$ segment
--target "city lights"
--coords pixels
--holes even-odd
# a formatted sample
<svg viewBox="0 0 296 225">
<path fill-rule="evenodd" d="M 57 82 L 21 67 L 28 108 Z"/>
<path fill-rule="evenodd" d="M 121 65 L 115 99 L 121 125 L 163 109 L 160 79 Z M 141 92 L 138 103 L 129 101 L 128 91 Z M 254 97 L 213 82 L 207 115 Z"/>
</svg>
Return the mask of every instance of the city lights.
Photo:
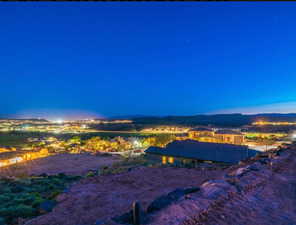
<svg viewBox="0 0 296 225">
<path fill-rule="evenodd" d="M 296 137 L 296 133 L 293 133 L 292 135 L 292 139 L 294 139 L 295 141 Z"/>
<path fill-rule="evenodd" d="M 76 133 L 97 132 L 97 129 L 93 128 L 97 125 L 102 124 L 118 124 L 131 123 L 134 121 L 128 120 L 71 120 L 64 120 L 60 118 L 53 120 L 49 121 L 43 120 L 20 120 L 8 119 L 0 120 L 0 132 L 16 131 L 27 132 L 34 132 L 57 133 Z"/>
<path fill-rule="evenodd" d="M 265 125 L 280 126 L 289 126 L 296 125 L 296 122 L 290 122 L 282 121 L 276 122 L 264 121 L 260 120 L 260 121 L 253 122 L 252 125 L 264 126 Z"/>
<path fill-rule="evenodd" d="M 64 123 L 63 119 L 57 119 L 55 122 L 59 124 L 63 124 Z"/>
</svg>

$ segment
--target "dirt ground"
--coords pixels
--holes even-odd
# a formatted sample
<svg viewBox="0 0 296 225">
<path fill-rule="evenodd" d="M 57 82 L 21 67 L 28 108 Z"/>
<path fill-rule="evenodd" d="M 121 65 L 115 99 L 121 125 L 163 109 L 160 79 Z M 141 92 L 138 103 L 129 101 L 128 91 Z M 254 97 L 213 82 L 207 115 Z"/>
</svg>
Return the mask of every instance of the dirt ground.
<svg viewBox="0 0 296 225">
<path fill-rule="evenodd" d="M 4 176 L 31 175 L 39 175 L 43 173 L 50 175 L 61 173 L 64 173 L 68 175 L 82 175 L 86 174 L 90 170 L 94 170 L 98 169 L 102 166 L 109 166 L 116 162 L 120 160 L 117 156 L 97 156 L 86 154 L 59 154 L 51 156 L 45 158 L 41 158 L 21 163 L 18 163 L 18 165 L 14 165 L 2 168 L 0 168 L 0 176 Z"/>
<path fill-rule="evenodd" d="M 115 216 L 119 216 L 129 211 L 133 201 L 139 201 L 144 209 L 156 198 L 160 196 L 168 193 L 178 188 L 190 187 L 199 185 L 207 179 L 214 179 L 218 177 L 222 174 L 222 170 L 213 170 L 203 171 L 194 169 L 176 168 L 157 168 L 141 167 L 128 172 L 121 173 L 121 174 L 93 177 L 82 180 L 78 183 L 73 185 L 69 192 L 58 196 L 59 204 L 52 212 L 29 221 L 26 225 L 87 225 L 100 224 L 100 221 L 106 221 Z"/>
<path fill-rule="evenodd" d="M 246 164 L 238 165 L 229 170 L 202 170 L 179 168 L 158 168 L 140 167 L 125 173 L 87 178 L 73 185 L 69 192 L 59 195 L 57 200 L 60 202 L 52 212 L 28 221 L 25 225 L 104 225 L 117 224 L 110 219 L 124 214 L 130 210 L 133 201 L 139 201 L 144 211 L 150 203 L 157 198 L 171 192 L 177 188 L 201 187 L 201 191 L 191 194 L 189 198 L 184 198 L 170 205 L 151 215 L 149 225 L 250 225 L 272 225 L 276 224 L 285 225 L 296 224 L 296 178 L 295 174 L 296 156 L 296 148 L 270 159 L 255 161 L 248 165 L 254 167 L 246 171 Z"/>
<path fill-rule="evenodd" d="M 190 194 L 188 198 L 183 198 L 156 212 L 149 215 L 150 219 L 147 225 L 250 225 L 272 225 L 276 224 L 285 225 L 296 224 L 296 178 L 295 174 L 296 156 L 296 146 L 272 158 L 256 159 L 225 169 L 194 169 L 180 168 L 135 167 L 128 171 L 117 174 L 101 175 L 82 179 L 65 192 L 57 197 L 58 204 L 51 212 L 27 221 L 24 225 L 119 225 L 111 219 L 129 212 L 134 201 L 139 201 L 144 212 L 152 201 L 179 188 L 201 187 L 200 191 Z M 52 174 L 63 172 L 67 174 L 84 174 L 91 169 L 97 169 L 101 166 L 110 165 L 120 159 L 111 157 L 84 155 L 72 155 L 64 154 L 36 160 L 31 162 L 30 166 L 24 165 L 31 174 L 47 173 Z"/>
</svg>

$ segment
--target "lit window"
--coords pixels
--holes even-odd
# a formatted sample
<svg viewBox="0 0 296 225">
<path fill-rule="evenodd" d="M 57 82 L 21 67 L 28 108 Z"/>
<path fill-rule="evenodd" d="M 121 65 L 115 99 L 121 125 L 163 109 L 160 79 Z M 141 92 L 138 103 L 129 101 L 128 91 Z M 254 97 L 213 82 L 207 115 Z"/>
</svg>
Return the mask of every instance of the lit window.
<svg viewBox="0 0 296 225">
<path fill-rule="evenodd" d="M 174 162 L 174 158 L 173 157 L 169 157 L 168 160 L 169 163 L 173 164 Z"/>
<path fill-rule="evenodd" d="M 167 157 L 166 156 L 162 156 L 162 163 L 165 164 L 167 163 Z"/>
</svg>

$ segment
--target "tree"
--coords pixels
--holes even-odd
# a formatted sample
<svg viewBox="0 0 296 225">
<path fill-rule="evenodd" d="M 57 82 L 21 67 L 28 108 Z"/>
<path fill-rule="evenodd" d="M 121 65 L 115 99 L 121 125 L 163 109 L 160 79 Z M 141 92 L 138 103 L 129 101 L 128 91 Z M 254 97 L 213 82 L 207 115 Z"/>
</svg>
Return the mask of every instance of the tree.
<svg viewBox="0 0 296 225">
<path fill-rule="evenodd" d="M 86 150 L 95 151 L 96 151 L 100 150 L 101 140 L 103 140 L 99 137 L 91 137 L 93 138 L 88 139 L 85 144 L 85 146 Z"/>
<path fill-rule="evenodd" d="M 81 144 L 81 138 L 79 136 L 76 136 L 72 137 L 72 138 L 68 140 L 70 144 Z"/>
<path fill-rule="evenodd" d="M 145 147 L 152 146 L 163 147 L 167 145 L 169 143 L 175 140 L 176 138 L 176 136 L 171 134 L 162 134 L 153 137 L 149 137 L 144 141 L 144 145 Z"/>
</svg>

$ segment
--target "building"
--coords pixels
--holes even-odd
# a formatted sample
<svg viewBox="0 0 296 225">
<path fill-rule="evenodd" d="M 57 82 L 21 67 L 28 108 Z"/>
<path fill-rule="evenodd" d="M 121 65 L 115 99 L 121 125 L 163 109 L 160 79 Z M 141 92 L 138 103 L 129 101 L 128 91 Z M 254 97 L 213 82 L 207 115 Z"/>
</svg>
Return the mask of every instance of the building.
<svg viewBox="0 0 296 225">
<path fill-rule="evenodd" d="M 154 159 L 161 160 L 163 164 L 189 164 L 194 165 L 201 162 L 211 162 L 233 164 L 237 163 L 240 161 L 256 155 L 258 152 L 250 149 L 246 146 L 228 144 L 218 143 L 214 143 L 200 142 L 193 140 L 185 140 L 183 141 L 175 141 L 168 144 L 165 148 L 155 147 L 150 147 L 144 152 L 149 156 Z"/>
<path fill-rule="evenodd" d="M 244 136 L 245 135 L 240 132 L 228 129 L 223 129 L 215 131 L 213 129 L 201 127 L 192 129 L 188 132 L 188 136 L 190 139 L 197 140 L 203 142 L 221 143 L 225 143 L 239 145 L 243 145 L 244 143 Z"/>
<path fill-rule="evenodd" d="M 42 149 L 38 151 L 22 151 L 22 150 L 11 152 L 6 152 L 0 153 L 0 167 L 8 166 L 14 164 L 29 160 L 37 159 L 38 158 L 47 157 L 49 154 L 47 149 Z"/>
<path fill-rule="evenodd" d="M 214 132 L 211 128 L 197 127 L 199 128 L 194 128 L 190 130 L 189 130 L 188 134 L 189 138 L 194 139 L 194 138 L 207 137 L 212 137 L 214 136 Z"/>
<path fill-rule="evenodd" d="M 182 133 L 180 134 L 175 134 L 176 140 L 187 140 L 188 139 L 188 135 L 186 133 Z"/>
<path fill-rule="evenodd" d="M 216 139 L 217 139 L 219 143 L 229 143 L 237 145 L 242 145 L 244 142 L 244 134 L 241 133 L 241 132 L 230 130 L 217 130 L 214 135 Z"/>
</svg>

